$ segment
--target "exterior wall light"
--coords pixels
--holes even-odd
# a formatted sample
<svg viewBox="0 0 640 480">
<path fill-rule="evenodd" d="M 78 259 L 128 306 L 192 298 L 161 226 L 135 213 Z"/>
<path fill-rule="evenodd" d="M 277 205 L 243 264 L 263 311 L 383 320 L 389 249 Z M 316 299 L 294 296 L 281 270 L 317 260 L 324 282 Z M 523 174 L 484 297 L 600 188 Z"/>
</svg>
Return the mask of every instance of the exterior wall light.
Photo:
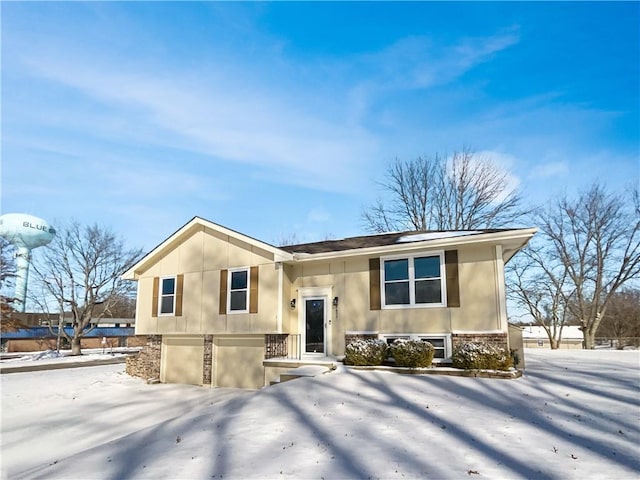
<svg viewBox="0 0 640 480">
<path fill-rule="evenodd" d="M 337 307 L 339 302 L 339 298 L 337 296 L 333 298 L 333 306 Z"/>
<path fill-rule="evenodd" d="M 290 301 L 290 307 L 292 310 L 296 308 L 296 300 L 295 298 Z"/>
</svg>

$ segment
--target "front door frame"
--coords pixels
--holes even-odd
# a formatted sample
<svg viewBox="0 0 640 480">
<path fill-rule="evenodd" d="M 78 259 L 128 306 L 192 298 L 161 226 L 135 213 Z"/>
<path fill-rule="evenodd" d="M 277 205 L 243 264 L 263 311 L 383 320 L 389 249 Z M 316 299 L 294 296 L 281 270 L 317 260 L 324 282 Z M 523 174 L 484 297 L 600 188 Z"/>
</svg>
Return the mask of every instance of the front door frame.
<svg viewBox="0 0 640 480">
<path fill-rule="evenodd" d="M 331 301 L 333 288 L 331 287 L 304 287 L 298 289 L 298 326 L 301 337 L 301 350 L 302 356 L 313 357 L 324 356 L 328 356 L 332 354 L 332 312 L 333 310 Z M 324 326 L 324 352 L 320 353 L 306 353 L 306 300 L 319 299 L 324 300 L 325 317 Z"/>
</svg>

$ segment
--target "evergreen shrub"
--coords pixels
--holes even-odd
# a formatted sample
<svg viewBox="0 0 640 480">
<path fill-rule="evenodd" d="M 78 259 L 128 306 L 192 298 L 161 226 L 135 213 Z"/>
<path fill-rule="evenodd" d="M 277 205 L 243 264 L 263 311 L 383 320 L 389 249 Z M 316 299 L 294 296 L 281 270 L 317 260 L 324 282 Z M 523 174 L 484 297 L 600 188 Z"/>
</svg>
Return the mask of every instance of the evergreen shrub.
<svg viewBox="0 0 640 480">
<path fill-rule="evenodd" d="M 465 342 L 455 347 L 453 351 L 452 358 L 453 367 L 471 370 L 481 369 L 494 370 L 508 370 L 513 364 L 512 358 L 509 351 L 505 348 L 481 342 Z"/>
<path fill-rule="evenodd" d="M 403 339 L 396 339 L 390 346 L 391 355 L 394 359 L 397 366 L 414 368 L 431 367 L 434 355 L 434 348 L 431 343 L 419 340 Z"/>
<path fill-rule="evenodd" d="M 361 339 L 353 342 L 346 346 L 344 363 L 348 365 L 370 366 L 381 365 L 387 356 L 388 347 L 385 341 L 380 339 Z"/>
</svg>

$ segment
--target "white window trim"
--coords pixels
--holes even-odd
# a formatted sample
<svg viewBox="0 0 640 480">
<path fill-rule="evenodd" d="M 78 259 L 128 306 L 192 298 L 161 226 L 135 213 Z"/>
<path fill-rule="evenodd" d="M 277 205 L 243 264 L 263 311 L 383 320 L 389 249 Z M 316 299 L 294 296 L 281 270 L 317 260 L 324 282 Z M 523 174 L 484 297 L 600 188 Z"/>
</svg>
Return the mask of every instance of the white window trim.
<svg viewBox="0 0 640 480">
<path fill-rule="evenodd" d="M 333 287 L 329 286 L 327 287 L 302 287 L 298 289 L 297 301 L 298 309 L 298 331 L 301 335 L 301 349 L 303 357 L 313 358 L 319 356 L 319 354 L 307 353 L 303 352 L 306 341 L 305 326 L 305 314 L 304 301 L 313 298 L 325 298 L 325 355 L 333 355 L 332 342 L 332 317 L 334 310 L 330 302 L 334 296 Z"/>
<path fill-rule="evenodd" d="M 241 267 L 228 270 L 227 288 L 227 314 L 244 314 L 249 313 L 250 299 L 250 292 L 251 282 L 250 267 Z M 241 272 L 244 271 L 247 273 L 246 301 L 245 305 L 245 309 L 241 310 L 231 310 L 232 274 L 236 272 Z M 241 291 L 245 289 L 239 289 L 234 291 Z"/>
<path fill-rule="evenodd" d="M 168 276 L 164 277 L 161 277 L 159 282 L 158 301 L 158 316 L 171 316 L 175 315 L 176 308 L 177 286 L 177 276 Z M 171 312 L 162 312 L 162 301 L 164 297 L 170 295 L 163 295 L 163 286 L 164 280 L 168 280 L 173 278 L 174 282 L 174 290 L 172 294 L 173 298 L 172 308 Z"/>
<path fill-rule="evenodd" d="M 403 254 L 380 257 L 380 283 L 381 309 L 403 309 L 426 308 L 439 308 L 446 307 L 447 292 L 446 291 L 446 280 L 445 259 L 444 250 L 423 252 L 408 254 Z M 415 304 L 415 283 L 414 258 L 431 257 L 438 256 L 440 261 L 441 303 L 425 303 Z M 409 281 L 410 287 L 409 291 L 410 299 L 410 304 L 399 304 L 386 305 L 385 273 L 384 262 L 388 260 L 398 260 L 401 259 L 409 259 Z"/>
<path fill-rule="evenodd" d="M 452 346 L 451 334 L 447 333 L 410 333 L 412 334 L 404 333 L 389 333 L 387 334 L 379 334 L 377 337 L 386 341 L 389 338 L 405 338 L 415 340 L 420 340 L 433 338 L 434 339 L 444 339 L 444 358 L 434 358 L 433 363 L 451 362 Z"/>
</svg>

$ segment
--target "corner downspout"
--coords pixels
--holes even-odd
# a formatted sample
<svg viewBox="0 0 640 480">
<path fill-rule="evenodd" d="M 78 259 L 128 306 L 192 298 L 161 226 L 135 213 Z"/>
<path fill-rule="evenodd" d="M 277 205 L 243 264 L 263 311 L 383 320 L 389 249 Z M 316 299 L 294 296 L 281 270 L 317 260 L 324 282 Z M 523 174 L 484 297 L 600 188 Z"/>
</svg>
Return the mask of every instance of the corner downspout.
<svg viewBox="0 0 640 480">
<path fill-rule="evenodd" d="M 504 270 L 503 251 L 502 245 L 496 245 L 496 256 L 495 260 L 497 296 L 498 328 L 503 331 L 508 332 L 508 325 L 506 307 L 506 290 Z"/>
</svg>

